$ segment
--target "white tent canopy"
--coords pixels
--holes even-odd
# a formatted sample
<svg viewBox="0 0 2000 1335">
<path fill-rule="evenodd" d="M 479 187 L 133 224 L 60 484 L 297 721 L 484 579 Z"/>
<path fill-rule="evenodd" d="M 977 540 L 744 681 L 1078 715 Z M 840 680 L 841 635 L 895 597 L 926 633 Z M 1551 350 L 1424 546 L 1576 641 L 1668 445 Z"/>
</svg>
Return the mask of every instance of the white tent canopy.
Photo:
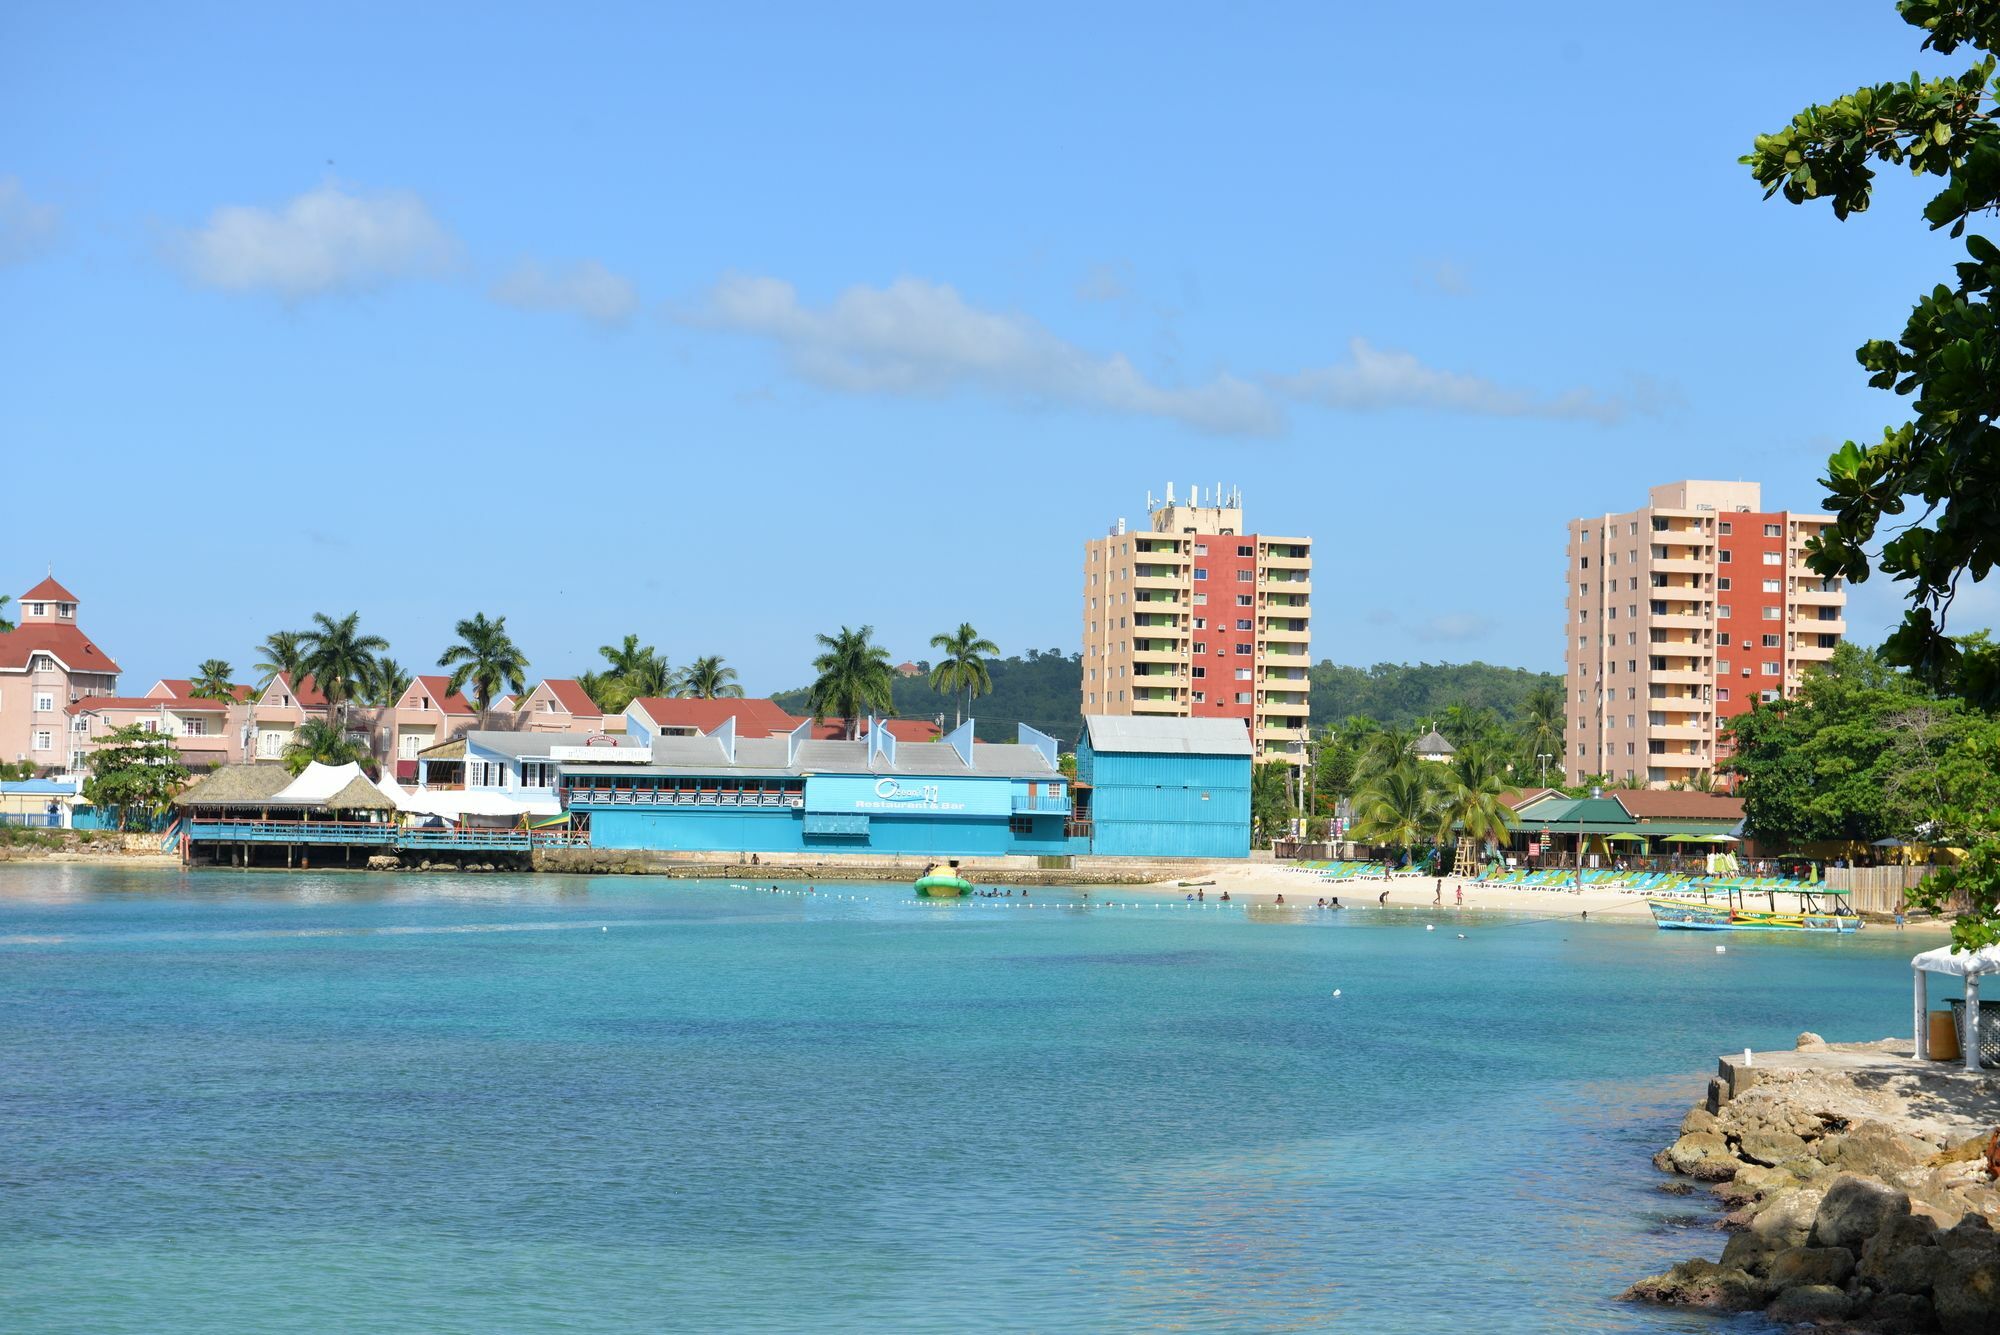
<svg viewBox="0 0 2000 1335">
<path fill-rule="evenodd" d="M 277 806 L 288 805 L 319 806 L 357 779 L 367 780 L 359 765 L 352 763 L 339 766 L 329 766 L 313 761 L 288 785 L 265 802 Z"/>
<path fill-rule="evenodd" d="M 1966 1070 L 1980 1071 L 1979 1042 L 1981 1029 L 1979 982 L 1981 975 L 2000 972 L 2000 946 L 1987 946 L 1971 953 L 1947 947 L 1924 952 L 1913 957 L 1915 1042 L 1915 1053 L 1918 1060 L 1928 1060 L 1928 989 L 1927 974 L 1936 973 L 1964 978 L 1964 1007 L 1961 1040 Z"/>
<path fill-rule="evenodd" d="M 395 801 L 400 810 L 413 814 L 436 816 L 458 822 L 469 816 L 517 818 L 523 816 L 550 816 L 562 814 L 562 806 L 556 798 L 522 798 L 499 792 L 434 789 L 405 789 L 385 779 L 378 786 Z"/>
</svg>

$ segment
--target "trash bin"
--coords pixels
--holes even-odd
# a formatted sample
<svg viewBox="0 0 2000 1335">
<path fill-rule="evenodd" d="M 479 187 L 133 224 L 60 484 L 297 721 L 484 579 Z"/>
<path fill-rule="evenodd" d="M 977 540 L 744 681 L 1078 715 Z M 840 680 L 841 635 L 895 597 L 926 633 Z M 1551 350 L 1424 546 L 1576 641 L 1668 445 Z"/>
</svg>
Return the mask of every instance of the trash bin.
<svg viewBox="0 0 2000 1335">
<path fill-rule="evenodd" d="M 1952 1009 L 1930 1011 L 1928 1017 L 1928 1053 L 1932 1060 L 1944 1062 L 1955 1062 L 1963 1059 L 1956 1014 Z"/>
</svg>

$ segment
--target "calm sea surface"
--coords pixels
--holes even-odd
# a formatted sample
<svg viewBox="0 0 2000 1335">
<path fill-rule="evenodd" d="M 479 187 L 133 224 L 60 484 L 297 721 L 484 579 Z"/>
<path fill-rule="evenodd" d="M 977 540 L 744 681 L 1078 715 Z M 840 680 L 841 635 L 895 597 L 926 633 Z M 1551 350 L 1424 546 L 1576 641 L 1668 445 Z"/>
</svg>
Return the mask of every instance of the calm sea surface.
<svg viewBox="0 0 2000 1335">
<path fill-rule="evenodd" d="M 1629 1281 L 1720 1245 L 1705 1198 L 1666 1196 L 1648 1162 L 1725 1048 L 1785 1046 L 1804 1027 L 1841 1039 L 1881 1037 L 1907 1024 L 1907 963 L 1917 940 L 1873 929 L 1858 940 L 1717 939 L 1638 927 L 1365 909 L 1337 915 L 1178 904 L 1119 909 L 1117 891 L 923 905 L 894 887 L 834 887 L 816 896 L 634 878 L 322 876 L 0 865 L 0 1325 L 13 1332 L 678 1330 L 1715 1331 L 1718 1323 L 1609 1301 Z"/>
</svg>

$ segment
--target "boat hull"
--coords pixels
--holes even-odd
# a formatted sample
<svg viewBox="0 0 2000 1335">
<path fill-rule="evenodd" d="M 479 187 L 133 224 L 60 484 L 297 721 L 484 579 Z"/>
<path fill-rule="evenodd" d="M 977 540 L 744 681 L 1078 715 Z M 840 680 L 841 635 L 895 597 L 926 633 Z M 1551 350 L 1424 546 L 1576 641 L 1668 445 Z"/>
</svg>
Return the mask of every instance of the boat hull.
<svg viewBox="0 0 2000 1335">
<path fill-rule="evenodd" d="M 1738 909 L 1693 901 L 1649 899 L 1648 904 L 1658 928 L 1665 930 L 1821 932 L 1836 934 L 1852 933 L 1861 929 L 1862 921 L 1855 916 L 1820 913 L 1789 914 Z"/>
</svg>

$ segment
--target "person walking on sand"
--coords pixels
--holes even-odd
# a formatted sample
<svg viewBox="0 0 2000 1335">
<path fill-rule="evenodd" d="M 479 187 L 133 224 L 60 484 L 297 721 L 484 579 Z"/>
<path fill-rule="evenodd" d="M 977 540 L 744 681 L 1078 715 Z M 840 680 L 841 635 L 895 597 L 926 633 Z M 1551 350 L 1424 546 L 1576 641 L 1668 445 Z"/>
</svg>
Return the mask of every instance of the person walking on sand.
<svg viewBox="0 0 2000 1335">
<path fill-rule="evenodd" d="M 1455 894 L 1457 907 L 1463 908 L 1463 886 L 1461 885 L 1456 888 Z"/>
<path fill-rule="evenodd" d="M 1894 914 L 1894 918 L 1896 929 L 1900 931 L 1905 929 L 1905 916 L 1902 910 L 1898 909 Z"/>
<path fill-rule="evenodd" d="M 1378 896 L 1378 906 L 1386 906 L 1389 891 L 1385 890 Z"/>
<path fill-rule="evenodd" d="M 1441 906 L 1442 886 L 1442 879 L 1441 877 L 1436 880 L 1434 892 L 1434 906 Z"/>
</svg>

